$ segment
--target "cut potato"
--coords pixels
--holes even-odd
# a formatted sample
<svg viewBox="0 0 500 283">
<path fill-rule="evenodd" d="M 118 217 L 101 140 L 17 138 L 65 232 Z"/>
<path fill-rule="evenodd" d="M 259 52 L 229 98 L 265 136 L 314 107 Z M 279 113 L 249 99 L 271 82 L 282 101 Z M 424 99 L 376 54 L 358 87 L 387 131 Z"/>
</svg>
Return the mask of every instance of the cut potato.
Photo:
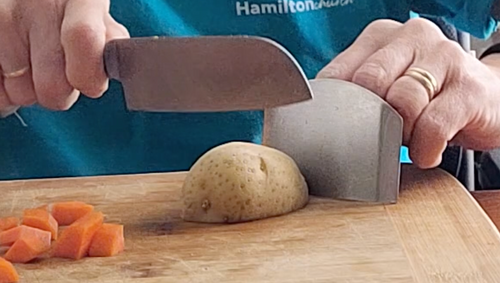
<svg viewBox="0 0 500 283">
<path fill-rule="evenodd" d="M 235 223 L 261 219 L 286 214 L 302 208 L 307 204 L 309 197 L 308 187 L 303 176 L 294 160 L 283 152 L 266 146 L 243 142 L 231 142 L 216 147 L 210 150 L 197 160 L 188 173 L 182 188 L 183 210 L 182 216 L 185 221 L 209 223 Z"/>
</svg>

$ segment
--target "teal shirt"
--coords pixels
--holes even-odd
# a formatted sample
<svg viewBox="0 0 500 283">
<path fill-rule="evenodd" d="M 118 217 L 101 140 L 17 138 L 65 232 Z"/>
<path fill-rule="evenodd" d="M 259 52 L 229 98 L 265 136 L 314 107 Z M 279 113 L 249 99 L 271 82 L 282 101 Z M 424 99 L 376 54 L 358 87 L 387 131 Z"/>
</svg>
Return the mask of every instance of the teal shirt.
<svg viewBox="0 0 500 283">
<path fill-rule="evenodd" d="M 68 111 L 54 112 L 35 106 L 20 110 L 19 114 L 26 124 L 26 128 L 14 115 L 0 120 L 0 179 L 12 179 L 174 171 L 187 170 L 199 156 L 209 149 L 222 143 L 236 140 L 260 143 L 261 139 L 263 115 L 261 111 L 217 113 L 154 113 L 130 112 L 126 110 L 120 84 L 112 82 L 108 91 L 102 98 L 94 100 L 83 97 Z M 377 19 L 388 18 L 404 22 L 409 18 L 412 3 L 402 0 L 307 0 L 301 1 L 279 0 L 228 1 L 210 0 L 112 0 L 111 13 L 120 22 L 126 26 L 134 37 L 161 35 L 166 36 L 229 35 L 257 35 L 271 38 L 284 46 L 295 56 L 309 78 L 314 77 L 318 71 L 341 51 L 350 45 L 367 24 Z M 450 22 L 478 37 L 488 37 L 496 27 L 496 22 L 488 15 L 492 0 L 418 0 L 417 12 L 447 17 Z M 403 151 L 402 161 L 407 160 L 407 154 Z"/>
</svg>

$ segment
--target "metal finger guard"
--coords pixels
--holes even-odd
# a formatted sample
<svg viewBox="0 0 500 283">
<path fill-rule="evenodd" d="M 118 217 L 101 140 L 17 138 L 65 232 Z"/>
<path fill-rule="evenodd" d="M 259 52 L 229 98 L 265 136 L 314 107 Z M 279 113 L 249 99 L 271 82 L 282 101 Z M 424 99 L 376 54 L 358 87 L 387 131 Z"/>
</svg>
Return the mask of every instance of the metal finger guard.
<svg viewBox="0 0 500 283">
<path fill-rule="evenodd" d="M 330 79 L 310 80 L 314 99 L 304 102 L 265 110 L 265 120 L 263 144 L 280 150 L 291 156 L 297 163 L 305 177 L 312 195 L 337 199 L 374 202 L 388 204 L 397 202 L 400 179 L 400 153 L 402 142 L 403 121 L 401 116 L 387 103 L 371 91 L 349 82 Z"/>
</svg>

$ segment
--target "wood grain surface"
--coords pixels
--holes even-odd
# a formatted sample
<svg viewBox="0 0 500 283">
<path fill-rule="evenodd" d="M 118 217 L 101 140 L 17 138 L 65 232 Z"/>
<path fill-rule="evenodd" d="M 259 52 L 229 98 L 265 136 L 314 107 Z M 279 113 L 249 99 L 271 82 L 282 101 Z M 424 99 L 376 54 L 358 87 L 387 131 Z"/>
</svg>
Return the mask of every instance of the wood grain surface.
<svg viewBox="0 0 500 283">
<path fill-rule="evenodd" d="M 228 225 L 208 225 L 183 222 L 179 217 L 180 211 L 179 192 L 185 175 L 181 173 L 78 178 L 8 182 L 0 183 L 1 201 L 0 216 L 20 215 L 22 209 L 57 201 L 78 200 L 90 203 L 105 213 L 108 221 L 125 224 L 126 252 L 112 258 L 87 258 L 78 262 L 60 259 L 50 259 L 23 265 L 16 265 L 23 282 L 142 282 L 343 282 L 347 283 L 438 282 L 500 282 L 500 239 L 498 231 L 471 195 L 451 176 L 438 169 L 423 171 L 404 164 L 402 175 L 402 189 L 399 201 L 396 205 L 386 206 L 312 198 L 309 205 L 300 211 L 283 216 L 248 223 Z"/>
<path fill-rule="evenodd" d="M 477 191 L 471 192 L 472 195 L 477 201 L 486 213 L 497 227 L 500 227 L 500 190 L 486 190 L 484 191 Z"/>
</svg>

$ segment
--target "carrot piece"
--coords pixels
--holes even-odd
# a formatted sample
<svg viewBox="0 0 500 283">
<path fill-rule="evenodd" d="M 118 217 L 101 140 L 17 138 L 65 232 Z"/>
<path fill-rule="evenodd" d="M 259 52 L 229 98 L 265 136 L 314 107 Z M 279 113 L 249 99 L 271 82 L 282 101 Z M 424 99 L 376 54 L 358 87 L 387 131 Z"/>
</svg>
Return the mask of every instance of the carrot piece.
<svg viewBox="0 0 500 283">
<path fill-rule="evenodd" d="M 7 252 L 7 251 L 9 247 L 7 246 L 0 246 L 0 257 Z"/>
<path fill-rule="evenodd" d="M 51 233 L 40 229 L 32 228 L 26 232 L 22 233 L 18 239 L 14 243 L 10 248 L 5 255 L 5 259 L 13 263 L 27 263 L 36 258 L 42 254 L 50 249 L 51 245 Z"/>
<path fill-rule="evenodd" d="M 41 233 L 42 232 L 48 233 L 50 236 L 50 232 L 28 226 L 22 225 L 21 225 L 14 228 L 1 232 L 0 233 L 0 246 L 10 246 L 14 244 L 20 238 L 25 235 L 29 237 L 33 237 L 33 236 Z"/>
<path fill-rule="evenodd" d="M 31 227 L 40 229 L 51 232 L 52 236 L 52 239 L 57 240 L 58 233 L 58 223 L 51 214 L 47 211 L 39 208 L 33 209 L 25 209 L 23 215 L 22 224 Z"/>
<path fill-rule="evenodd" d="M 12 263 L 0 257 L 0 283 L 15 283 L 19 282 L 19 276 L 16 270 L 12 264 Z"/>
<path fill-rule="evenodd" d="M 110 257 L 116 255 L 124 250 L 124 240 L 123 225 L 116 224 L 112 224 L 104 223 L 101 227 L 95 234 L 91 242 L 88 254 L 91 257 Z"/>
<path fill-rule="evenodd" d="M 16 217 L 8 217 L 4 218 L 0 218 L 0 232 L 3 231 L 8 230 L 12 228 L 17 227 L 19 224 L 19 219 Z"/>
<path fill-rule="evenodd" d="M 66 258 L 78 260 L 87 255 L 93 237 L 102 225 L 104 220 L 104 216 L 102 212 L 96 212 L 94 211 L 79 219 L 62 231 L 59 238 L 55 243 L 52 252 L 52 257 Z"/>
<path fill-rule="evenodd" d="M 40 206 L 35 208 L 36 209 L 37 209 L 48 210 L 46 211 L 50 210 L 50 209 L 49 205 L 45 204 Z"/>
<path fill-rule="evenodd" d="M 70 225 L 77 220 L 94 210 L 93 206 L 83 202 L 75 201 L 71 201 L 69 202 L 64 202 L 54 203 L 52 206 L 52 215 L 56 220 L 60 226 Z"/>
</svg>

